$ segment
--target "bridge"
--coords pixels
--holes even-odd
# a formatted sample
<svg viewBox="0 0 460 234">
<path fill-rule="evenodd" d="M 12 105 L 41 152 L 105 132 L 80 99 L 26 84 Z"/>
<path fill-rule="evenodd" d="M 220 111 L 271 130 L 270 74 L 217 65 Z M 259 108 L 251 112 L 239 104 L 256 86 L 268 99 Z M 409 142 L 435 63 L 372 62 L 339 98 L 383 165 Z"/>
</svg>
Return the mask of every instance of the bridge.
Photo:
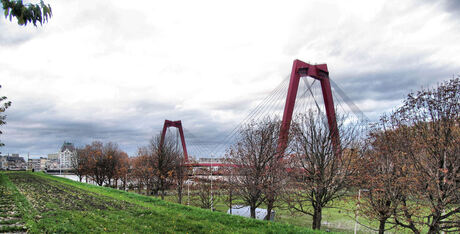
<svg viewBox="0 0 460 234">
<path fill-rule="evenodd" d="M 314 65 L 298 60 L 294 60 L 290 76 L 285 79 L 242 120 L 222 141 L 215 144 L 211 147 L 204 147 L 199 143 L 191 144 L 195 151 L 194 155 L 201 155 L 205 158 L 216 158 L 209 156 L 222 155 L 228 146 L 234 143 L 239 130 L 251 120 L 259 120 L 266 116 L 278 117 L 282 109 L 282 119 L 280 131 L 278 139 L 278 151 L 283 153 L 287 146 L 288 135 L 294 113 L 302 113 L 308 109 L 316 109 L 319 113 L 323 113 L 326 115 L 330 132 L 332 137 L 332 147 L 335 152 L 340 151 L 340 134 L 337 125 L 336 116 L 337 112 L 346 113 L 353 113 L 355 118 L 367 120 L 367 118 L 343 91 L 330 79 L 327 64 L 320 64 Z M 165 120 L 161 134 L 161 144 L 163 144 L 168 131 L 171 127 L 176 129 L 176 140 L 180 139 L 184 158 L 187 166 L 196 167 L 221 167 L 238 166 L 231 164 L 214 160 L 191 160 L 187 147 L 186 139 L 198 139 L 192 133 L 184 129 L 181 120 L 173 121 L 169 120 Z"/>
</svg>

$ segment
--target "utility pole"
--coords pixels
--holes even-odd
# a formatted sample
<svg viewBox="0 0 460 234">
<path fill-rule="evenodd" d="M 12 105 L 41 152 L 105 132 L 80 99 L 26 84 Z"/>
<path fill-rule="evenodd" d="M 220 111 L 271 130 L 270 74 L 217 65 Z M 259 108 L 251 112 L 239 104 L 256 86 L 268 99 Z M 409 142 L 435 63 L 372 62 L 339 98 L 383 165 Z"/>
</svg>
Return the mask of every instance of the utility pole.
<svg viewBox="0 0 460 234">
<path fill-rule="evenodd" d="M 358 200 L 357 209 L 355 215 L 355 219 L 354 234 L 358 233 L 357 232 L 357 227 L 358 221 L 357 223 L 358 215 L 358 211 L 360 204 L 361 191 L 366 192 L 370 191 L 367 189 L 359 189 L 358 194 Z"/>
</svg>

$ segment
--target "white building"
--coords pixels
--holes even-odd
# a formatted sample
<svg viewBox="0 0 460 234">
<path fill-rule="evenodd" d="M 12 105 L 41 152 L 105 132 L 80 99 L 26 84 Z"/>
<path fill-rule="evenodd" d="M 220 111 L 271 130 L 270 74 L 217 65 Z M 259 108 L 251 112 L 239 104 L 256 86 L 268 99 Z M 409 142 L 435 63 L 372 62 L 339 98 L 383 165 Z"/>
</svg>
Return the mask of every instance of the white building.
<svg viewBox="0 0 460 234">
<path fill-rule="evenodd" d="M 61 148 L 61 149 L 58 154 L 59 156 L 59 164 L 61 169 L 71 169 L 72 167 L 72 158 L 75 157 L 76 157 L 76 150 L 73 144 L 69 142 L 64 142 L 64 143 Z"/>
</svg>

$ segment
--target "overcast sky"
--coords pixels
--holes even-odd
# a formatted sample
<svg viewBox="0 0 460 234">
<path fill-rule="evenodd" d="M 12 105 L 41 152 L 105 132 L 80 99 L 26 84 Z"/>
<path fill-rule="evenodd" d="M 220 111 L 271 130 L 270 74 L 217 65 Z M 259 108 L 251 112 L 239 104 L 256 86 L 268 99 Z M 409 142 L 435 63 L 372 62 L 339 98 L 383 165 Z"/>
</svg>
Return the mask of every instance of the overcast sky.
<svg viewBox="0 0 460 234">
<path fill-rule="evenodd" d="M 8 97 L 13 104 L 7 111 L 7 125 L 2 126 L 3 133 L 0 138 L 6 145 L 0 149 L 3 154 L 10 153 L 38 156 L 56 152 L 65 140 L 80 146 L 96 140 L 115 142 L 130 155 L 135 155 L 138 147 L 146 144 L 149 138 L 161 130 L 164 119 L 182 120 L 187 131 L 204 143 L 219 140 L 289 74 L 294 59 L 315 63 L 327 63 L 331 77 L 369 118 L 375 120 L 380 115 L 397 107 L 408 92 L 435 85 L 460 73 L 460 1 L 338 1 L 146 1 L 82 0 L 44 1 L 52 5 L 53 16 L 47 24 L 37 28 L 31 26 L 23 27 L 0 17 L 0 95 Z"/>
</svg>

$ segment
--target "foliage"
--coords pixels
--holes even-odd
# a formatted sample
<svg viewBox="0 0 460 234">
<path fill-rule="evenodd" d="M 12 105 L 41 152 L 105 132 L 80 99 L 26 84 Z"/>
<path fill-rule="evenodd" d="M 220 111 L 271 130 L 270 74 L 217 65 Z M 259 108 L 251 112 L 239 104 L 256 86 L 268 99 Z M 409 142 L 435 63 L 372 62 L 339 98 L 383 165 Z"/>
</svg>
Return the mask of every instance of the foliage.
<svg viewBox="0 0 460 234">
<path fill-rule="evenodd" d="M 33 3 L 24 4 L 22 0 L 0 0 L 3 6 L 5 18 L 9 18 L 11 22 L 13 17 L 17 19 L 19 25 L 26 25 L 31 22 L 35 27 L 38 23 L 42 24 L 48 22 L 48 19 L 52 17 L 52 10 L 50 5 L 45 3 L 41 0 L 39 4 L 31 4 Z"/>
<path fill-rule="evenodd" d="M 125 173 L 127 169 L 120 169 L 126 166 L 121 163 L 126 163 L 126 153 L 120 150 L 116 144 L 111 142 L 104 144 L 101 142 L 95 141 L 90 145 L 86 145 L 85 147 L 77 149 L 77 156 L 72 161 L 74 172 L 79 176 L 80 182 L 83 176 L 89 177 L 99 185 L 102 186 L 104 183 L 110 187 L 114 181 L 117 186 L 118 179 L 121 177 L 119 173 Z"/>
<path fill-rule="evenodd" d="M 441 84 L 432 89 L 423 89 L 415 93 L 410 93 L 402 106 L 388 116 L 383 116 L 368 136 L 370 147 L 362 161 L 358 161 L 359 172 L 357 180 L 360 187 L 367 190 L 363 195 L 363 201 L 360 205 L 359 211 L 368 218 L 380 220 L 379 232 L 383 234 L 387 222 L 410 230 L 415 233 L 420 233 L 426 228 L 429 233 L 438 233 L 442 231 L 460 231 L 460 222 L 457 218 L 460 212 L 460 96 L 460 80 L 457 78 Z"/>
<path fill-rule="evenodd" d="M 370 147 L 365 153 L 363 158 L 357 161 L 356 165 L 358 170 L 356 177 L 356 184 L 362 193 L 357 212 L 370 219 L 379 220 L 379 234 L 394 227 L 387 228 L 385 225 L 393 215 L 395 210 L 403 205 L 402 198 L 406 196 L 413 187 L 414 179 L 411 175 L 412 166 L 408 163 L 407 157 L 403 152 L 404 148 L 408 143 L 408 139 L 402 136 L 400 129 L 396 128 L 388 117 L 383 116 L 379 122 L 375 124 L 367 139 Z M 410 205 L 406 204 L 406 211 L 412 213 L 416 211 L 415 207 L 421 205 L 414 203 Z"/>
<path fill-rule="evenodd" d="M 11 106 L 11 101 L 7 101 L 6 102 L 7 98 L 6 96 L 0 96 L 0 126 L 6 124 L 6 115 L 1 114 L 5 112 L 7 108 Z M 0 147 L 5 145 L 0 141 Z M 0 131 L 0 136 L 2 133 L 2 131 Z M 1 84 L 0 87 L 1 89 Z"/>
<path fill-rule="evenodd" d="M 460 213 L 460 94 L 460 78 L 454 78 L 431 89 L 423 89 L 415 93 L 410 93 L 406 99 L 403 106 L 393 113 L 391 117 L 394 124 L 400 132 L 403 138 L 407 139 L 407 143 L 400 151 L 406 156 L 408 164 L 412 167 L 411 175 L 415 180 L 407 196 L 423 200 L 429 207 L 430 213 L 419 224 L 414 218 L 415 214 L 408 213 L 403 205 L 401 210 L 395 210 L 395 221 L 399 226 L 410 228 L 415 232 L 420 231 L 415 228 L 416 224 L 428 225 L 430 233 L 437 233 L 441 231 L 460 231 L 460 221 L 453 218 Z"/>
</svg>

